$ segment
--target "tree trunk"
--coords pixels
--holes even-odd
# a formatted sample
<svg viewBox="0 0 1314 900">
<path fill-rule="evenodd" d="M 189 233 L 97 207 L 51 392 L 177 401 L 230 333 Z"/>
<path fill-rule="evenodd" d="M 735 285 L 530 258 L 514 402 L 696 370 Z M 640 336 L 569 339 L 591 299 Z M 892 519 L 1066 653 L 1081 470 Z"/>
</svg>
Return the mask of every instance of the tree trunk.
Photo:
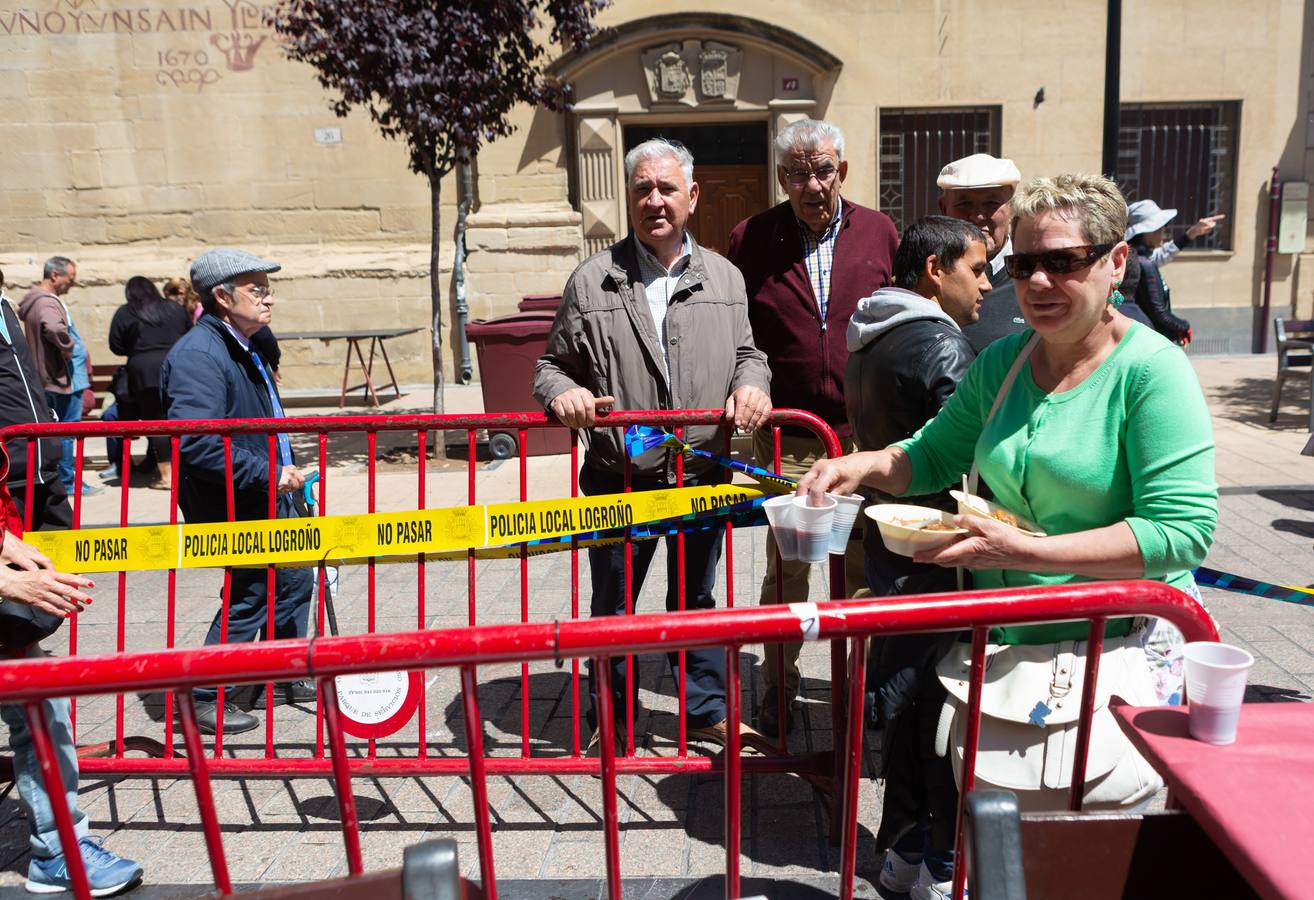
<svg viewBox="0 0 1314 900">
<path fill-rule="evenodd" d="M 431 219 L 432 225 L 430 267 L 430 281 L 432 324 L 432 356 L 434 379 L 433 410 L 435 414 L 445 413 L 444 394 L 443 390 L 445 377 L 442 354 L 444 329 L 443 303 L 440 284 L 440 252 L 441 242 L 440 219 L 440 202 L 441 178 L 436 170 L 431 170 L 428 176 L 431 192 Z"/>
</svg>

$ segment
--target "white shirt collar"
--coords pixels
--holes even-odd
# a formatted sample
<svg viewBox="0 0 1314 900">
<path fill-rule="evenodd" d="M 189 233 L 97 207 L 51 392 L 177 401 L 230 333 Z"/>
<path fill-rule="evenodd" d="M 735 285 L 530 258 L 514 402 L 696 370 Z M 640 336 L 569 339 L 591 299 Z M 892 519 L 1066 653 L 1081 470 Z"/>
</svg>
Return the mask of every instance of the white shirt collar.
<svg viewBox="0 0 1314 900">
<path fill-rule="evenodd" d="M 682 238 L 681 253 L 672 265 L 669 270 L 664 267 L 648 247 L 636 236 L 635 242 L 643 259 L 655 269 L 668 277 L 672 277 L 682 261 L 691 258 L 692 250 L 692 243 L 689 233 L 685 231 Z"/>
<path fill-rule="evenodd" d="M 1012 254 L 1011 235 L 1000 250 L 989 262 L 992 275 L 997 275 L 1004 266 L 1006 256 Z"/>
<path fill-rule="evenodd" d="M 220 320 L 222 324 L 247 352 L 251 351 L 249 340 L 238 331 L 226 320 Z"/>
</svg>

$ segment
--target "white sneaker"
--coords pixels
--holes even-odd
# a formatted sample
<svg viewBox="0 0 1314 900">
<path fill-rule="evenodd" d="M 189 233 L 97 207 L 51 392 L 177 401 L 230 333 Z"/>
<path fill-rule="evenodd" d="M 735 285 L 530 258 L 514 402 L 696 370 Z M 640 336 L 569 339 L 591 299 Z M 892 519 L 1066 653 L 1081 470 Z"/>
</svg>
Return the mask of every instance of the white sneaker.
<svg viewBox="0 0 1314 900">
<path fill-rule="evenodd" d="M 909 900 L 951 900 L 953 883 L 952 878 L 943 882 L 935 882 L 928 868 L 923 864 L 920 869 L 916 885 L 909 892 Z M 970 895 L 965 887 L 963 895 L 965 899 Z"/>
<path fill-rule="evenodd" d="M 914 861 L 908 861 L 891 848 L 886 852 L 879 876 L 880 884 L 889 891 L 897 893 L 908 893 L 919 881 L 919 877 L 923 868 L 920 856 Z"/>
</svg>

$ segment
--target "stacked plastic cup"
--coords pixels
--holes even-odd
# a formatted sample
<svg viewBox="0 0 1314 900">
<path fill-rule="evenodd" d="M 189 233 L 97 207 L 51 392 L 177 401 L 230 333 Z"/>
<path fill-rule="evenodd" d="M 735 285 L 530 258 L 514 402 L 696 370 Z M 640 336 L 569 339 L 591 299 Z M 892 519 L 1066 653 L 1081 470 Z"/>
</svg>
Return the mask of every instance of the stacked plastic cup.
<svg viewBox="0 0 1314 900">
<path fill-rule="evenodd" d="M 1191 642 L 1183 648 L 1189 716 L 1189 732 L 1195 739 L 1212 744 L 1225 745 L 1234 743 L 1248 674 L 1254 660 L 1249 652 L 1228 644 L 1213 642 Z"/>
<path fill-rule="evenodd" d="M 829 544 L 829 554 L 845 555 L 851 532 L 864 499 L 859 495 L 841 495 L 828 493 L 826 496 L 836 501 Z"/>
<path fill-rule="evenodd" d="M 808 563 L 820 563 L 827 559 L 830 546 L 830 539 L 837 502 L 833 497 L 827 496 L 820 506 L 810 506 L 810 498 L 806 495 L 795 495 L 794 500 L 794 518 L 798 541 L 798 559 Z"/>
<path fill-rule="evenodd" d="M 778 552 L 782 560 L 798 560 L 798 543 L 794 512 L 793 495 L 780 495 L 768 499 L 762 504 L 775 540 Z"/>
</svg>

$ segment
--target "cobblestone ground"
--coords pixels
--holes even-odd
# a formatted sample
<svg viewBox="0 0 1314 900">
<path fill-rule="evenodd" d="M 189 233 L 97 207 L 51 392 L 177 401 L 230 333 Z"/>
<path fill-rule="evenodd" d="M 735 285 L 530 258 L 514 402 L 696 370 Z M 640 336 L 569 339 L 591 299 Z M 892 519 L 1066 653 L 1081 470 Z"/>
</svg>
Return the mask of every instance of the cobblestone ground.
<svg viewBox="0 0 1314 900">
<path fill-rule="evenodd" d="M 1201 360 L 1197 366 L 1215 417 L 1222 517 L 1208 566 L 1276 583 L 1307 585 L 1314 528 L 1314 490 L 1308 486 L 1312 460 L 1300 456 L 1308 398 L 1293 386 L 1277 425 L 1266 423 L 1272 359 L 1247 357 Z M 496 864 L 511 896 L 595 897 L 603 870 L 600 781 L 575 775 L 489 778 Z M 723 786 L 718 776 L 627 776 L 618 779 L 622 863 L 628 897 L 721 895 L 714 877 L 723 870 Z M 214 786 L 233 880 L 264 886 L 346 874 L 336 807 L 328 780 L 220 779 Z M 94 833 L 107 835 L 107 847 L 141 861 L 148 871 L 144 897 L 191 897 L 208 890 L 210 875 L 191 786 L 187 779 L 84 776 L 80 794 Z M 825 807 L 809 784 L 791 775 L 766 775 L 744 779 L 741 865 L 747 893 L 809 897 L 829 894 L 839 859 L 828 841 Z M 463 777 L 355 779 L 366 869 L 399 865 L 404 846 L 432 836 L 454 837 L 467 875 L 477 876 L 471 792 Z M 1307 701 L 1314 686 L 1314 610 L 1205 589 L 1205 599 L 1228 639 L 1255 652 L 1250 699 Z M 570 667 L 528 666 L 529 748 L 534 757 L 570 754 L 574 689 Z M 489 666 L 480 670 L 485 740 L 490 756 L 519 756 L 523 738 L 520 666 Z M 673 681 L 663 659 L 641 663 L 641 714 L 635 728 L 641 755 L 674 755 L 677 720 Z M 166 581 L 162 572 L 128 575 L 124 592 L 126 649 L 145 650 L 164 646 Z M 803 655 L 805 706 L 789 747 L 796 752 L 831 747 L 828 647 L 808 644 Z M 455 677 L 446 671 L 426 672 L 425 739 L 430 755 L 460 757 L 464 752 L 464 719 Z M 221 574 L 202 570 L 179 575 L 176 644 L 199 646 L 215 609 Z M 433 629 L 467 624 L 466 572 L 460 563 L 430 563 L 427 573 L 425 625 Z M 529 561 L 529 614 L 535 621 L 570 616 L 570 558 L 563 554 Z M 377 630 L 394 632 L 417 625 L 415 564 L 377 567 Z M 487 561 L 477 567 L 479 623 L 520 620 L 520 568 L 515 561 Z M 19 895 L 28 859 L 24 818 L 12 791 L 0 798 L 0 896 Z M 116 647 L 118 583 L 104 576 L 77 631 L 80 653 L 110 651 Z M 735 604 L 754 603 L 765 564 L 763 529 L 740 529 L 733 537 Z M 366 491 L 359 447 L 347 446 L 333 456 L 331 512 L 364 511 Z M 309 756 L 317 739 L 313 712 L 280 705 L 274 715 L 279 756 Z M 859 874 L 874 883 L 878 863 L 873 842 L 879 819 L 879 785 L 864 778 L 860 797 Z M 368 570 L 343 569 L 338 610 L 343 632 L 365 631 Z M 124 734 L 163 738 L 164 698 L 150 695 L 124 697 Z M 80 744 L 110 741 L 115 735 L 115 700 L 82 700 L 76 709 Z M 567 460 L 531 459 L 527 473 L 532 498 L 568 493 Z M 519 487 L 515 462 L 479 465 L 479 500 L 513 499 Z M 413 508 L 414 475 L 393 470 L 378 477 L 378 509 Z M 427 502 L 445 506 L 464 500 L 464 472 L 431 474 Z M 755 707 L 761 694 L 760 647 L 744 647 L 740 660 L 746 710 Z M 115 490 L 87 500 L 83 520 L 89 525 L 116 522 L 119 496 Z M 132 490 L 132 521 L 163 521 L 164 494 Z M 416 722 L 374 748 L 379 757 L 414 755 L 419 736 Z M 265 732 L 259 730 L 224 741 L 226 756 L 260 756 Z M 664 593 L 661 566 L 655 566 L 639 609 L 659 609 Z M 587 598 L 587 566 L 581 565 L 581 598 Z M 817 570 L 812 597 L 826 594 Z M 365 742 L 352 742 L 352 752 L 368 753 Z M 874 769 L 869 739 L 865 769 Z M 859 895 L 876 896 L 867 883 Z"/>
</svg>

